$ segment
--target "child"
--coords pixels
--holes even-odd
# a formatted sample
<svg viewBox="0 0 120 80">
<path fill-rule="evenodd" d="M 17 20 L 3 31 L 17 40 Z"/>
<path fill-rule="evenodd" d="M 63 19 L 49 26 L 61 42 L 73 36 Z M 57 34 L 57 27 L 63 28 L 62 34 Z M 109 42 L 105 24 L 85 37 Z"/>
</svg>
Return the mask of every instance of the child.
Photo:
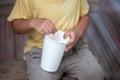
<svg viewBox="0 0 120 80">
<path fill-rule="evenodd" d="M 62 75 L 65 73 L 72 78 L 76 80 L 102 80 L 103 76 L 102 71 L 97 61 L 90 51 L 89 52 L 88 46 L 85 40 L 82 38 L 88 26 L 89 22 L 89 15 L 88 17 L 89 7 L 87 1 L 88 0 L 16 0 L 16 2 L 12 11 L 8 19 L 12 24 L 12 28 L 15 33 L 21 34 L 25 34 L 29 33 L 29 36 L 27 41 L 26 42 L 24 50 L 25 56 L 26 54 L 27 70 L 28 76 L 30 80 L 57 80 L 61 79 Z M 70 39 L 65 49 L 65 54 L 60 65 L 59 69 L 55 72 L 47 72 L 41 69 L 40 66 L 41 55 L 42 51 L 43 41 L 44 35 L 52 33 L 54 33 L 58 30 L 61 30 L 65 32 L 64 38 L 68 37 L 69 35 Z"/>
</svg>

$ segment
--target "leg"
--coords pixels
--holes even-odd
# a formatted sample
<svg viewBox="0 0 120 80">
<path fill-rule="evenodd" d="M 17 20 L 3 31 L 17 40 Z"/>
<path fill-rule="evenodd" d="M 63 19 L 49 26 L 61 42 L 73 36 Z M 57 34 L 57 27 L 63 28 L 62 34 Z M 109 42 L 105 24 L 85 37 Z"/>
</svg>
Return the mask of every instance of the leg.
<svg viewBox="0 0 120 80">
<path fill-rule="evenodd" d="M 41 70 L 40 63 L 42 50 L 34 47 L 33 49 L 32 47 L 32 49 L 26 56 L 27 67 L 27 71 L 29 79 L 30 80 L 59 80 L 62 74 L 63 73 L 59 71 L 50 73 L 51 72 L 47 72 L 42 69 Z"/>
<path fill-rule="evenodd" d="M 67 65 L 66 68 L 67 66 L 67 71 L 68 75 L 75 79 L 76 80 L 103 80 L 103 73 L 101 68 L 96 59 L 89 50 L 88 47 L 86 47 L 84 48 L 79 50 L 79 49 L 75 51 L 76 52 L 72 54 L 74 55 L 68 57 L 68 58 L 65 59 Z"/>
</svg>

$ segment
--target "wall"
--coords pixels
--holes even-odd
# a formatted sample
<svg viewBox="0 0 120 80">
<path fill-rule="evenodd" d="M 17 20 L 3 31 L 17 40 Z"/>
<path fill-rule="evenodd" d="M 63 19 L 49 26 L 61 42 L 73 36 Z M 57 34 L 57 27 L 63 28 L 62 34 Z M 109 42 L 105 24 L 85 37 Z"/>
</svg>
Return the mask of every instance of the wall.
<svg viewBox="0 0 120 80">
<path fill-rule="evenodd" d="M 120 80 L 120 50 L 120 21 L 119 23 L 120 19 L 120 1 L 118 0 L 100 0 L 99 9 L 99 11 L 95 13 L 91 13 L 90 15 L 91 19 L 91 23 L 89 28 L 87 32 L 87 36 L 89 39 L 89 44 L 91 49 L 98 59 L 102 67 L 107 75 L 106 75 L 108 80 Z"/>
<path fill-rule="evenodd" d="M 23 50 L 23 45 L 25 44 L 23 44 L 25 40 L 24 36 L 21 35 L 17 35 L 12 32 L 10 23 L 7 21 L 7 18 L 14 4 L 15 0 L 0 0 L 0 29 L 1 27 L 0 32 L 0 60 L 5 60 L 14 59 L 18 59 L 22 58 Z"/>
</svg>

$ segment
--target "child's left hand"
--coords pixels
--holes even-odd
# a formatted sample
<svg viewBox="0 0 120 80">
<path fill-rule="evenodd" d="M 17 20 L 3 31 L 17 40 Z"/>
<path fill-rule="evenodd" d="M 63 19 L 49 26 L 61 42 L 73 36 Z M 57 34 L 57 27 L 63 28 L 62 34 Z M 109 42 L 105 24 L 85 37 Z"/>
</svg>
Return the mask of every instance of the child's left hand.
<svg viewBox="0 0 120 80">
<path fill-rule="evenodd" d="M 70 50 L 78 41 L 80 37 L 79 31 L 78 33 L 77 30 L 72 29 L 72 30 L 65 31 L 64 38 L 67 38 L 69 35 L 70 39 L 70 40 L 67 45 L 65 49 L 66 52 Z"/>
</svg>

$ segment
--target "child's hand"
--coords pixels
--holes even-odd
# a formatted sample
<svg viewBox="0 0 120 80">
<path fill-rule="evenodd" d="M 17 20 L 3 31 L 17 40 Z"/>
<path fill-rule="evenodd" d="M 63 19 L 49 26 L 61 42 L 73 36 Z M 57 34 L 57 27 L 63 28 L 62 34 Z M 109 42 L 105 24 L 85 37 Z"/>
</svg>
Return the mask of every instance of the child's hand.
<svg viewBox="0 0 120 80">
<path fill-rule="evenodd" d="M 33 18 L 35 19 L 31 19 L 30 22 L 30 26 L 38 32 L 43 35 L 50 34 L 51 33 L 55 33 L 57 30 L 54 25 L 50 20 L 42 18 Z"/>
<path fill-rule="evenodd" d="M 81 36 L 77 33 L 80 33 L 73 29 L 71 30 L 65 31 L 64 39 L 65 38 L 69 36 L 70 38 L 70 40 L 67 45 L 65 49 L 66 52 L 70 50 L 78 41 L 80 37 Z"/>
</svg>

